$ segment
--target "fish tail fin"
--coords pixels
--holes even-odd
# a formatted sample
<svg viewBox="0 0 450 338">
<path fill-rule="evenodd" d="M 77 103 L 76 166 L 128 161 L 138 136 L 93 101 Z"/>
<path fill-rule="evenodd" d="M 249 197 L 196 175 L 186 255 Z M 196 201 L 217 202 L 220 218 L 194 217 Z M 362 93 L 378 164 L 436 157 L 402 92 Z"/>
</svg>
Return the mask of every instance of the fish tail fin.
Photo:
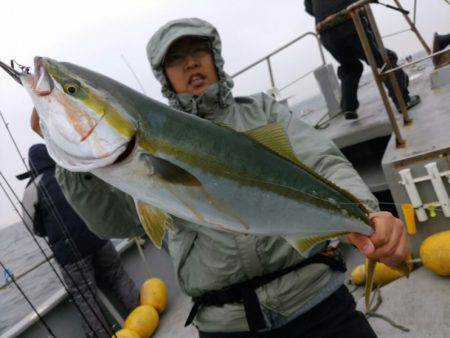
<svg viewBox="0 0 450 338">
<path fill-rule="evenodd" d="M 141 201 L 135 201 L 135 203 L 139 218 L 144 229 L 146 233 L 156 247 L 161 248 L 162 243 L 166 228 L 167 230 L 173 230 L 173 221 L 171 216 L 160 209 Z"/>
<path fill-rule="evenodd" d="M 367 259 L 366 262 L 365 275 L 366 273 L 365 294 L 365 306 L 366 314 L 369 310 L 370 304 L 371 303 L 371 299 L 370 297 L 372 292 L 374 279 L 374 273 L 377 262 L 373 259 Z"/>
<path fill-rule="evenodd" d="M 407 262 L 408 261 L 404 260 L 392 268 L 400 273 L 404 276 L 409 277 L 409 275 L 412 270 L 412 264 Z M 412 258 L 409 254 L 409 256 L 412 260 Z"/>
<path fill-rule="evenodd" d="M 304 255 L 308 250 L 316 244 L 323 241 L 343 235 L 347 234 L 349 232 L 335 232 L 335 233 L 316 235 L 311 235 L 307 237 L 289 236 L 284 236 L 287 242 L 293 247 L 300 253 Z"/>
</svg>

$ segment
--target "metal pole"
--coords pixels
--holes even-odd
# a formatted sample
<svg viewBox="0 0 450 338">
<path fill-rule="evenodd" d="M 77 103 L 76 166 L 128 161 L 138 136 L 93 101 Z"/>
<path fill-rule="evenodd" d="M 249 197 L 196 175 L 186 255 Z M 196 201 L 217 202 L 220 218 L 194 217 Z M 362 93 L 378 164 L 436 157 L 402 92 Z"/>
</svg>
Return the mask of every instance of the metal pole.
<svg viewBox="0 0 450 338">
<path fill-rule="evenodd" d="M 388 70 L 393 68 L 393 67 L 389 58 L 386 50 L 382 41 L 375 19 L 371 10 L 370 5 L 366 5 L 364 8 L 369 21 L 370 27 L 374 35 L 377 46 L 384 61 L 387 66 Z M 400 107 L 400 110 L 403 116 L 403 120 L 405 125 L 409 125 L 412 121 L 408 114 L 407 108 L 396 77 L 394 73 L 387 74 L 388 79 L 386 79 L 391 82 L 394 92 L 395 96 Z M 380 71 L 380 75 L 385 79 L 386 75 L 384 75 L 383 71 Z"/>
<path fill-rule="evenodd" d="M 267 57 L 267 63 L 269 72 L 270 80 L 272 88 L 275 88 L 275 84 L 272 70 L 270 59 L 270 57 Z"/>
<path fill-rule="evenodd" d="M 430 48 L 425 41 L 418 30 L 417 29 L 414 22 L 413 22 L 407 14 L 402 13 L 402 14 L 407 22 L 410 26 L 412 31 L 414 32 L 428 54 L 431 54 L 431 50 Z M 400 0 L 394 0 L 394 1 L 399 8 L 402 9 L 404 9 L 399 1 Z"/>
<path fill-rule="evenodd" d="M 405 63 L 400 66 L 390 69 L 384 72 L 384 75 L 391 73 L 403 68 L 419 63 L 423 62 L 423 61 L 433 57 L 434 56 L 450 52 L 446 49 L 438 52 L 433 53 L 427 56 L 408 63 Z"/>
<path fill-rule="evenodd" d="M 381 79 L 379 74 L 374 56 L 370 47 L 366 33 L 362 24 L 361 19 L 359 15 L 359 9 L 355 10 L 350 13 L 363 48 L 368 62 L 370 66 L 376 83 L 385 107 L 396 138 L 396 146 L 402 146 L 406 143 L 402 137 L 399 129 L 391 106 Z"/>
</svg>

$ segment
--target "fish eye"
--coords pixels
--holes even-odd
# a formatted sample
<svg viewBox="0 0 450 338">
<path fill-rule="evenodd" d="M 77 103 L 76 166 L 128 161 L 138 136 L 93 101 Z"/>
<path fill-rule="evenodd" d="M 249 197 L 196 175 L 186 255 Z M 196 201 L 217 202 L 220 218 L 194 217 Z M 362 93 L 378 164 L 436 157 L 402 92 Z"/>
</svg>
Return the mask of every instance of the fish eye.
<svg viewBox="0 0 450 338">
<path fill-rule="evenodd" d="M 64 84 L 63 89 L 64 87 L 64 92 L 71 95 L 75 95 L 80 93 L 81 87 L 79 83 L 75 82 L 68 82 Z"/>
</svg>

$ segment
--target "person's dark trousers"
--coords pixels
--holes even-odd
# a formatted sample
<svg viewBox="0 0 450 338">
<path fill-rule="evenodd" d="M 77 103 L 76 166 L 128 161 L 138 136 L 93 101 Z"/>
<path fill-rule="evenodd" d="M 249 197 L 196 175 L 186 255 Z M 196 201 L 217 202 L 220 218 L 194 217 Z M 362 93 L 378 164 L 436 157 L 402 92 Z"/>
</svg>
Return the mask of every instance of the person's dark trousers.
<svg viewBox="0 0 450 338">
<path fill-rule="evenodd" d="M 440 35 L 438 36 L 439 44 L 439 50 L 445 49 L 449 44 L 450 46 L 450 34 L 445 34 L 447 35 Z"/>
<path fill-rule="evenodd" d="M 359 106 L 357 95 L 359 81 L 363 70 L 363 65 L 360 60 L 367 62 L 365 54 L 354 25 L 352 21 L 348 21 L 340 25 L 325 31 L 320 34 L 320 38 L 324 46 L 340 64 L 338 71 L 338 76 L 341 81 L 341 90 L 342 94 L 341 101 L 341 107 L 343 111 L 356 110 Z M 407 75 L 402 69 L 395 72 L 404 101 L 408 102 L 410 98 L 408 90 L 409 80 Z M 369 40 L 376 62 L 378 68 L 381 68 L 384 64 L 382 57 L 376 45 L 374 37 L 372 32 L 366 23 L 366 30 Z M 398 105 L 391 83 L 386 80 L 386 85 L 389 95 L 397 107 Z M 388 56 L 393 67 L 397 66 L 398 57 L 393 51 L 387 50 Z"/>
<path fill-rule="evenodd" d="M 135 307 L 139 305 L 139 292 L 134 282 L 125 271 L 119 256 L 112 243 L 108 240 L 106 244 L 95 253 L 72 264 L 67 264 L 62 272 L 63 277 L 70 291 L 85 317 L 82 321 L 83 330 L 87 338 L 108 338 L 112 336 L 105 329 L 108 325 L 98 304 L 97 297 L 97 285 L 102 285 L 112 290 L 129 314 Z M 85 319 L 89 322 L 89 326 L 86 322 Z"/>
<path fill-rule="evenodd" d="M 375 338 L 377 337 L 364 315 L 355 309 L 355 300 L 344 285 L 325 300 L 309 311 L 280 328 L 266 332 L 255 333 L 249 332 L 227 333 L 209 333 L 199 332 L 199 338 Z"/>
</svg>

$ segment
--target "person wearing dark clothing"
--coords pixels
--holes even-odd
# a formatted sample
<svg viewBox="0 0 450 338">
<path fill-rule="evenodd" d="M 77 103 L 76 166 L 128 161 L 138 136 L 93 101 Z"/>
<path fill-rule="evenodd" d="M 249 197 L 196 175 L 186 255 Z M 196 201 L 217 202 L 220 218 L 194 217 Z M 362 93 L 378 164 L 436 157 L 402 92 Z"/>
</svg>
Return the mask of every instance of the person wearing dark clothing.
<svg viewBox="0 0 450 338">
<path fill-rule="evenodd" d="M 434 42 L 436 45 L 437 46 L 433 49 L 436 51 L 439 51 L 445 49 L 449 44 L 450 46 L 450 34 L 438 35 L 440 34 L 435 33 L 434 38 Z"/>
<path fill-rule="evenodd" d="M 450 34 L 440 35 L 436 33 L 435 33 L 433 37 L 433 48 L 432 53 L 436 53 L 443 50 L 449 45 L 450 45 Z M 434 65 L 436 66 L 440 66 L 441 60 L 443 56 L 443 54 L 437 54 L 439 55 L 435 55 L 432 59 Z"/>
<path fill-rule="evenodd" d="M 341 108 L 345 115 L 346 119 L 354 119 L 358 118 L 357 111 L 359 104 L 357 96 L 359 81 L 363 72 L 363 65 L 360 60 L 368 62 L 353 22 L 350 19 L 333 27 L 320 32 L 320 38 L 323 45 L 333 56 L 340 64 L 338 71 L 338 76 L 341 82 Z M 344 9 L 357 0 L 305 0 L 305 9 L 307 13 L 315 17 L 316 23 L 320 22 L 329 16 Z M 420 102 L 420 97 L 417 95 L 410 96 L 408 91 L 409 79 L 406 73 L 400 69 L 395 74 L 402 95 L 408 109 L 416 105 Z M 369 39 L 369 43 L 374 55 L 377 66 L 379 69 L 384 65 L 384 61 L 376 44 L 372 29 L 363 16 L 363 22 Z M 399 103 L 396 98 L 390 81 L 386 81 L 385 84 L 388 90 L 389 95 L 400 113 Z M 387 49 L 388 57 L 393 67 L 397 67 L 398 56 L 391 50 Z"/>
<path fill-rule="evenodd" d="M 138 305 L 139 293 L 134 283 L 124 270 L 119 255 L 110 241 L 101 239 L 88 230 L 87 226 L 69 204 L 55 178 L 55 163 L 50 157 L 44 144 L 34 144 L 29 150 L 29 158 L 30 172 L 17 176 L 21 179 L 30 178 L 25 190 L 23 202 L 25 220 L 33 219 L 27 224 L 37 236 L 47 237 L 51 249 L 58 264 L 64 267 L 62 273 L 69 290 L 73 295 L 81 310 L 89 322 L 89 325 L 83 320 L 83 329 L 87 337 L 109 337 L 108 333 L 103 328 L 106 322 L 94 298 L 95 288 L 97 284 L 108 287 L 115 293 L 127 311 L 131 311 Z M 103 325 L 98 321 L 103 320 Z"/>
</svg>

